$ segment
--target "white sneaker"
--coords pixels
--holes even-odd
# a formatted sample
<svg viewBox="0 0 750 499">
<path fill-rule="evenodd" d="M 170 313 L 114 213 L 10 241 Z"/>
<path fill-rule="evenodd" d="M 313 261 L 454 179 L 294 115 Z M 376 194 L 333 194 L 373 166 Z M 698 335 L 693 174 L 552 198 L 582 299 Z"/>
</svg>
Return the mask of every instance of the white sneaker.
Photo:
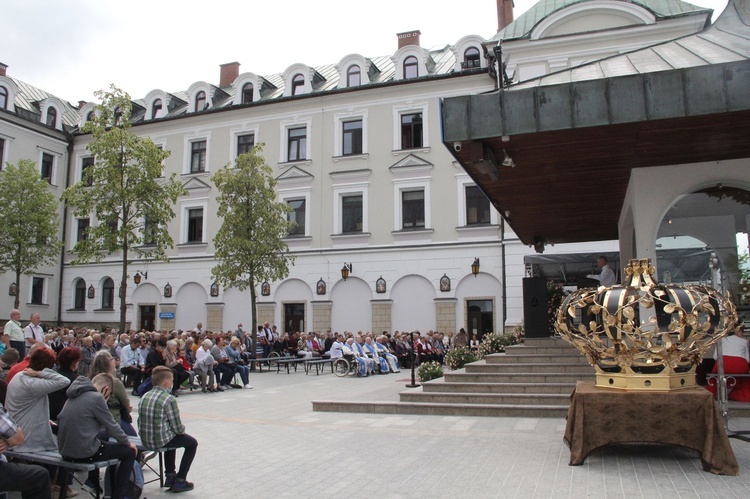
<svg viewBox="0 0 750 499">
<path fill-rule="evenodd" d="M 253 387 L 252 385 L 248 384 L 244 385 L 244 388 L 247 389 L 252 389 Z"/>
</svg>

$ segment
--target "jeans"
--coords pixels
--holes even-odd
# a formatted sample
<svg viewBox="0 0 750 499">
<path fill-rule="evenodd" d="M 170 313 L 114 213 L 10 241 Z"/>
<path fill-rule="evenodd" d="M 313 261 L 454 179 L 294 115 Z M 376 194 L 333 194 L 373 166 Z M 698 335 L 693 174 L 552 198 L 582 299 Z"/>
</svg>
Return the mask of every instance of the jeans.
<svg viewBox="0 0 750 499">
<path fill-rule="evenodd" d="M 226 363 L 220 363 L 214 368 L 217 373 L 217 378 L 220 378 L 219 384 L 225 386 L 230 385 L 233 379 L 234 375 L 236 371 L 234 365 L 230 365 Z"/>
<path fill-rule="evenodd" d="M 18 464 L 14 463 L 0 462 L 0 491 L 20 491 L 22 499 L 47 499 L 51 497 L 51 492 L 50 477 L 48 471 L 41 466 L 29 464 Z"/>
<path fill-rule="evenodd" d="M 176 476 L 178 479 L 185 480 L 189 471 L 197 451 L 198 441 L 190 435 L 184 434 L 178 434 L 164 446 L 169 447 L 184 448 L 184 453 L 181 461 L 179 470 Z M 164 452 L 164 467 L 166 475 L 175 475 L 175 470 L 176 450 L 172 449 Z"/>
</svg>

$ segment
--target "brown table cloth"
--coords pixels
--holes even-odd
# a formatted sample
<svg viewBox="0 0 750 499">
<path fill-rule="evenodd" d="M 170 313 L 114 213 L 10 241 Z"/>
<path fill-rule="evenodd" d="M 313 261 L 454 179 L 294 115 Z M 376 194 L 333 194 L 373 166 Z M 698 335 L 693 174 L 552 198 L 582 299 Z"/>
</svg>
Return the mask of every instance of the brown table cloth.
<svg viewBox="0 0 750 499">
<path fill-rule="evenodd" d="M 654 443 L 680 446 L 697 451 L 701 458 L 704 470 L 715 474 L 738 475 L 738 465 L 712 395 L 702 387 L 663 392 L 628 392 L 595 387 L 594 381 L 579 381 L 571 398 L 564 440 L 571 450 L 570 465 L 581 465 L 591 452 L 611 444 L 640 443 Z"/>
</svg>

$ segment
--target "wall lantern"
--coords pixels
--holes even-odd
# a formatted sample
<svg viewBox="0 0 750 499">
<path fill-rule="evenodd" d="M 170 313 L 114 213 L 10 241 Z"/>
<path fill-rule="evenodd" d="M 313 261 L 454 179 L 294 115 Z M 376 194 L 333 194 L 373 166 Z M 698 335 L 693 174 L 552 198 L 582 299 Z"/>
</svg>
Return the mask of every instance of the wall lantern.
<svg viewBox="0 0 750 499">
<path fill-rule="evenodd" d="M 163 294 L 165 298 L 171 298 L 172 296 L 172 286 L 168 283 L 167 283 L 164 288 Z"/>
<path fill-rule="evenodd" d="M 350 263 L 344 263 L 344 264 L 341 270 L 341 275 L 344 281 L 349 277 L 350 273 L 352 273 L 352 264 Z"/>
<path fill-rule="evenodd" d="M 480 267 L 480 263 L 478 258 L 475 258 L 474 262 L 471 265 L 471 270 L 472 274 L 476 277 L 478 275 Z"/>
<path fill-rule="evenodd" d="M 135 274 L 133 279 L 135 284 L 138 285 L 141 283 L 142 279 L 148 279 L 148 272 L 146 272 L 136 271 L 136 274 Z"/>
<path fill-rule="evenodd" d="M 90 285 L 87 291 L 87 295 L 88 299 L 91 299 L 95 298 L 95 288 L 92 286 L 94 285 Z"/>
</svg>

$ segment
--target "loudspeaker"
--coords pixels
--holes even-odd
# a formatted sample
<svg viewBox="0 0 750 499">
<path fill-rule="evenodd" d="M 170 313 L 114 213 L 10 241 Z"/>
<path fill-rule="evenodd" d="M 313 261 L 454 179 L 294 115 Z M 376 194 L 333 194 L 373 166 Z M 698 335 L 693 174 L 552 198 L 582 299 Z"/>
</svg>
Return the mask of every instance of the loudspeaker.
<svg viewBox="0 0 750 499">
<path fill-rule="evenodd" d="M 523 295 L 525 336 L 528 338 L 545 338 L 551 335 L 548 324 L 548 309 L 546 285 L 546 279 L 542 277 L 528 277 L 523 279 Z"/>
</svg>

